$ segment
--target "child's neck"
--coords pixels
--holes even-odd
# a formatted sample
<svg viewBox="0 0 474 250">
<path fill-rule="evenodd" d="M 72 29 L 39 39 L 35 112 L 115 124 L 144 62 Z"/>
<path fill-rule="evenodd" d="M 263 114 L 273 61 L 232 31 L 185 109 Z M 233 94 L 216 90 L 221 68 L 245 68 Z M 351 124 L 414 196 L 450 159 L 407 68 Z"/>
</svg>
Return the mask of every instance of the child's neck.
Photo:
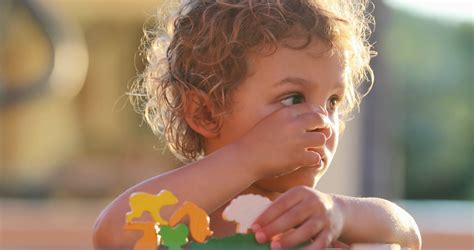
<svg viewBox="0 0 474 250">
<path fill-rule="evenodd" d="M 274 200 L 279 196 L 281 195 L 281 193 L 275 192 L 274 192 L 260 188 L 260 187 L 254 184 L 255 185 L 252 185 L 242 192 L 240 195 L 247 194 L 255 194 L 263 196 L 268 198 L 273 201 Z"/>
</svg>

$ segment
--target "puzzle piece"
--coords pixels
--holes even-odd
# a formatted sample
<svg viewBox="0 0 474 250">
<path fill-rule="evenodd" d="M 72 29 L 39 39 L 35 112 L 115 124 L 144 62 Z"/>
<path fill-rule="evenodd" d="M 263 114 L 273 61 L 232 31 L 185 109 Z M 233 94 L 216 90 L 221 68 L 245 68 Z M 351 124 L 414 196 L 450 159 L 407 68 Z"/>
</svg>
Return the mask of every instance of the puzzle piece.
<svg viewBox="0 0 474 250">
<path fill-rule="evenodd" d="M 248 230 L 256 219 L 272 202 L 267 198 L 259 195 L 251 194 L 248 194 L 239 196 L 231 201 L 230 205 L 226 207 L 222 215 L 224 220 L 229 221 L 235 221 L 237 224 L 236 232 L 242 234 L 246 234 Z"/>
<path fill-rule="evenodd" d="M 126 223 L 131 223 L 134 218 L 139 218 L 142 216 L 143 212 L 148 211 L 155 221 L 161 225 L 166 225 L 169 223 L 160 216 L 160 211 L 163 206 L 173 205 L 179 202 L 178 201 L 177 197 L 169 191 L 163 190 L 156 195 L 145 193 L 140 192 L 134 193 L 129 197 L 129 202 L 131 211 L 126 214 Z"/>
<path fill-rule="evenodd" d="M 191 250 L 225 250 L 230 249 L 235 250 L 239 249 L 250 250 L 270 250 L 270 244 L 259 244 L 255 239 L 254 235 L 248 234 L 234 234 L 236 235 L 220 238 L 213 238 L 209 239 L 206 243 L 202 244 L 195 242 L 190 242 L 188 249 Z"/>
<path fill-rule="evenodd" d="M 134 250 L 156 250 L 158 245 L 159 245 L 159 239 L 157 235 L 155 227 L 155 223 L 136 223 L 132 224 L 125 224 L 123 228 L 126 230 L 132 230 L 136 231 L 139 230 L 143 232 L 143 236 L 135 243 Z"/>
<path fill-rule="evenodd" d="M 213 238 L 209 239 L 206 243 L 202 244 L 195 242 L 190 243 L 187 249 L 190 250 L 235 250 L 239 249 L 250 250 L 270 250 L 271 247 L 269 241 L 265 244 L 261 244 L 257 242 L 253 234 L 235 234 L 235 235 L 222 238 Z M 284 248 L 290 250 L 299 250 L 309 245 L 312 241 L 306 241 L 291 248 Z M 349 249 L 344 247 L 341 249 Z"/>
<path fill-rule="evenodd" d="M 188 216 L 189 220 L 189 230 L 190 228 L 192 238 L 197 242 L 202 243 L 206 240 L 207 237 L 212 235 L 213 233 L 209 228 L 209 218 L 206 212 L 195 204 L 191 202 L 186 201 L 171 217 L 169 223 L 170 227 L 176 225 L 183 217 Z"/>
<path fill-rule="evenodd" d="M 160 226 L 160 230 L 159 235 L 161 236 L 162 240 L 162 245 L 167 247 L 168 249 L 169 250 L 181 250 L 183 245 L 184 245 L 188 242 L 188 238 L 187 238 L 189 231 L 188 227 L 184 224 L 180 224 L 175 227 L 164 226 Z"/>
</svg>

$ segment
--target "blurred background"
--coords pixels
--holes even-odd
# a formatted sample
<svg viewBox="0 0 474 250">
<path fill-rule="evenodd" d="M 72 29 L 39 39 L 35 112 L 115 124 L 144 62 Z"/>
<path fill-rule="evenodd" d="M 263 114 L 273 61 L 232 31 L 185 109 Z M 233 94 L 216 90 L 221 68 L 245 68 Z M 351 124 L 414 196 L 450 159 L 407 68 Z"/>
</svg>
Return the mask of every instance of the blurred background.
<svg viewBox="0 0 474 250">
<path fill-rule="evenodd" d="M 149 24 L 163 0 L 0 0 L 0 249 L 92 249 L 91 234 L 94 222 L 99 213 L 117 194 L 140 181 L 181 165 L 165 148 L 160 138 L 156 137 L 133 109 L 126 94 L 137 75 L 143 68 L 143 56 L 138 52 L 145 22 Z M 473 102 L 474 14 L 472 1 L 437 1 L 375 0 L 376 30 L 373 39 L 379 54 L 373 62 L 376 78 L 374 89 L 364 101 L 360 112 L 349 122 L 335 161 L 318 188 L 326 192 L 358 196 L 377 196 L 392 200 L 406 209 L 415 217 L 422 232 L 425 249 L 474 249 L 474 125 Z"/>
</svg>

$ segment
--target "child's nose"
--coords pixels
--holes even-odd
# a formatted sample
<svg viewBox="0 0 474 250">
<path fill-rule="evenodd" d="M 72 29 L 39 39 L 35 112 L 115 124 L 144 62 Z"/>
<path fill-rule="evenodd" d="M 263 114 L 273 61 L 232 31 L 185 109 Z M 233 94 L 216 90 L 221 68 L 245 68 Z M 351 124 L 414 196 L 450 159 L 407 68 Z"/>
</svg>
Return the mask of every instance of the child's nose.
<svg viewBox="0 0 474 250">
<path fill-rule="evenodd" d="M 329 114 L 326 109 L 325 109 L 321 106 L 315 106 L 314 108 L 313 106 L 313 111 L 319 114 L 321 117 L 323 121 L 323 123 L 317 128 L 310 131 L 313 132 L 319 132 L 324 134 L 327 140 L 328 139 L 332 136 L 332 133 L 331 122 L 329 118 Z"/>
</svg>

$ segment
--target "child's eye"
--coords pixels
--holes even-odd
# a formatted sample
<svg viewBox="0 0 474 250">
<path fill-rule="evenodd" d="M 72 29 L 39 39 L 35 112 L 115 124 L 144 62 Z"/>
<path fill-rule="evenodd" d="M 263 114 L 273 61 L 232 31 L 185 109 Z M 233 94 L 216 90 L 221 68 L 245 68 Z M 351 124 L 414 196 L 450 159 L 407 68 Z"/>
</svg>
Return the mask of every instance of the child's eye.
<svg viewBox="0 0 474 250">
<path fill-rule="evenodd" d="M 295 94 L 288 96 L 281 100 L 281 103 L 286 106 L 297 104 L 304 102 L 305 100 L 304 96 L 300 94 Z"/>
<path fill-rule="evenodd" d="M 328 111 L 335 111 L 338 106 L 340 102 L 340 97 L 338 96 L 333 96 L 329 98 L 328 103 Z"/>
</svg>

